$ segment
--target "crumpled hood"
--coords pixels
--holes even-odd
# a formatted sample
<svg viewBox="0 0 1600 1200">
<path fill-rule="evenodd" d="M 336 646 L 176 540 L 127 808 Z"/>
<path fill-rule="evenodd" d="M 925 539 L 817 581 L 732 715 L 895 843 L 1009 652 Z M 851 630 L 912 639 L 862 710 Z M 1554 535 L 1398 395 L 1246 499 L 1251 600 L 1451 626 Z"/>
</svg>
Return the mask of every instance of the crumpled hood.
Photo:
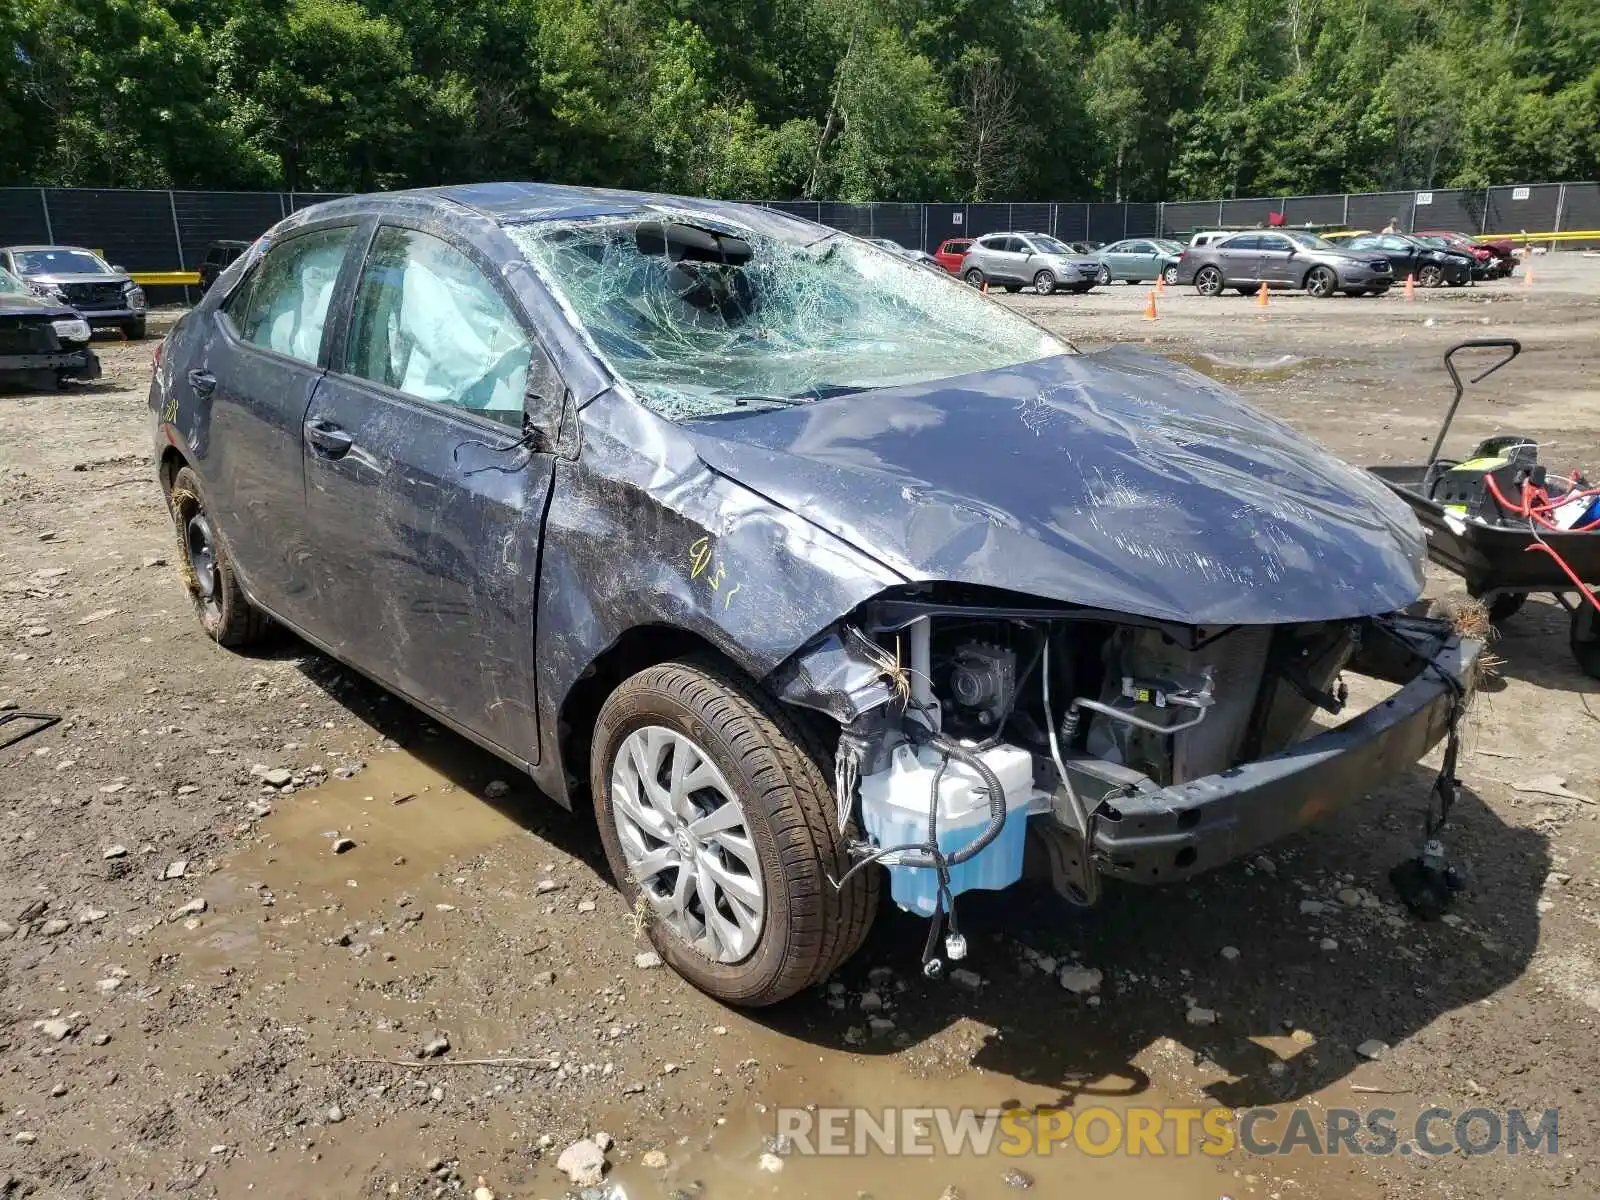
<svg viewBox="0 0 1600 1200">
<path fill-rule="evenodd" d="M 90 273 L 63 273 L 29 274 L 25 278 L 30 282 L 59 286 L 68 284 L 87 283 L 125 283 L 131 281 L 131 277 L 125 273 L 88 272 Z"/>
<path fill-rule="evenodd" d="M 704 462 L 915 579 L 957 581 L 1195 625 L 1290 623 L 1353 617 L 1397 610 L 1419 597 L 1422 585 L 1423 535 L 1407 507 L 1378 481 L 1254 410 L 1206 376 L 1159 358 L 1117 348 L 1096 354 L 1059 357 L 937 382 L 837 397 L 792 408 L 684 424 Z"/>
<path fill-rule="evenodd" d="M 48 316 L 69 319 L 77 318 L 78 314 L 75 310 L 57 301 L 34 295 L 0 291 L 0 315 Z"/>
</svg>

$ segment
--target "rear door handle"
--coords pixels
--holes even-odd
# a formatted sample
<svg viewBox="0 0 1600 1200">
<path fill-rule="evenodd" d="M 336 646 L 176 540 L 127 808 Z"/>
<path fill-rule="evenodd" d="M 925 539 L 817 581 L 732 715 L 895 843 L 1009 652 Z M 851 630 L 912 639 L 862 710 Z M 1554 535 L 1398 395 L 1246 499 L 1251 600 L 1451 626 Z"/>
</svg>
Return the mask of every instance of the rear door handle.
<svg viewBox="0 0 1600 1200">
<path fill-rule="evenodd" d="M 346 454 L 353 446 L 354 440 L 351 435 L 336 425 L 321 418 L 315 418 L 305 422 L 304 431 L 307 439 L 321 456 L 328 458 L 339 458 Z"/>
<path fill-rule="evenodd" d="M 196 368 L 187 371 L 187 380 L 191 387 L 199 398 L 208 398 L 214 390 L 216 385 L 215 376 L 206 371 Z"/>
</svg>

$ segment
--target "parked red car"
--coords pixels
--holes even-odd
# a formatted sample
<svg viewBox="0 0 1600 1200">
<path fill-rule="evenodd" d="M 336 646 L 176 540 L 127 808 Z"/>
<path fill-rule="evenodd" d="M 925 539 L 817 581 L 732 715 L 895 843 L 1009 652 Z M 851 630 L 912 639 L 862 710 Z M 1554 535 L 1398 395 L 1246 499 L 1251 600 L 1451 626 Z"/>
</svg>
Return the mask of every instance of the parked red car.
<svg viewBox="0 0 1600 1200">
<path fill-rule="evenodd" d="M 1492 278 L 1506 277 L 1512 274 L 1517 264 L 1513 244 L 1510 240 L 1503 239 L 1485 240 L 1458 232 L 1457 231 L 1421 231 L 1420 236 L 1439 237 L 1451 247 L 1471 253 L 1484 270 L 1485 277 Z"/>
<path fill-rule="evenodd" d="M 953 274 L 959 274 L 961 262 L 974 239 L 954 238 L 942 242 L 933 257 L 944 269 Z"/>
</svg>

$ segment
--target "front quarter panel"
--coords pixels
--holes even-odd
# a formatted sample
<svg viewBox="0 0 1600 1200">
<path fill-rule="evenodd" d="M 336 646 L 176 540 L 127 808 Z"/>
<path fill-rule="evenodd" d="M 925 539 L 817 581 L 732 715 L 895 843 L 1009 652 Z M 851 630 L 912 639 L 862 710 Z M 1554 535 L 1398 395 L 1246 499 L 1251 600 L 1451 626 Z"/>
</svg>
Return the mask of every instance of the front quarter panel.
<svg viewBox="0 0 1600 1200">
<path fill-rule="evenodd" d="M 542 728 L 554 731 L 568 692 L 602 654 L 632 630 L 651 626 L 688 632 L 716 647 L 754 679 L 762 679 L 817 632 L 902 577 L 849 547 L 846 543 L 705 466 L 676 427 L 614 392 L 606 392 L 583 410 L 583 448 L 577 461 L 560 461 L 543 543 L 538 604 L 538 690 Z M 548 793 L 567 803 L 567 775 L 582 778 L 587 764 L 561 762 L 560 738 L 552 738 L 556 752 L 546 758 L 535 776 Z"/>
</svg>

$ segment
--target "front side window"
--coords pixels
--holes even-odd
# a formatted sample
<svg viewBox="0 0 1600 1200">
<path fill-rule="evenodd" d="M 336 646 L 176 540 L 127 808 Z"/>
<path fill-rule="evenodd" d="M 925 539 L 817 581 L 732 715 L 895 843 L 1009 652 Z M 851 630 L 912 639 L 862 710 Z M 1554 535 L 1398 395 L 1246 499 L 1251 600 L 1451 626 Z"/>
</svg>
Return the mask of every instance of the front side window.
<svg viewBox="0 0 1600 1200">
<path fill-rule="evenodd" d="M 832 395 L 929 382 L 967 373 L 997 369 L 1069 352 L 1069 347 L 1025 318 L 986 301 L 972 287 L 851 238 L 804 229 L 778 235 L 700 216 L 650 216 L 531 223 L 509 227 L 508 233 L 574 318 L 595 352 L 647 407 L 668 418 L 683 419 L 803 403 Z"/>
<path fill-rule="evenodd" d="M 347 372 L 427 402 L 463 409 L 520 428 L 533 346 L 504 298 L 466 254 L 438 238 L 417 231 L 385 226 L 379 230 L 361 274 L 354 305 L 345 363 Z"/>
<path fill-rule="evenodd" d="M 1268 251 L 1285 252 L 1292 249 L 1291 243 L 1286 238 L 1275 236 L 1264 236 L 1259 239 L 1260 249 Z"/>
<path fill-rule="evenodd" d="M 0 294 L 31 295 L 31 290 L 19 279 L 0 266 Z"/>
<path fill-rule="evenodd" d="M 1409 252 L 1412 248 L 1412 244 L 1398 237 L 1387 236 L 1380 239 L 1383 249 L 1402 253 Z"/>
<path fill-rule="evenodd" d="M 1143 242 L 1124 243 L 1121 252 L 1139 255 L 1147 255 L 1153 253 L 1154 249 L 1149 243 Z"/>
<path fill-rule="evenodd" d="M 269 248 L 243 285 L 228 300 L 223 309 L 243 339 L 257 346 L 313 365 L 318 361 L 331 298 L 345 252 L 354 230 L 352 226 L 340 226 L 308 233 Z"/>
</svg>

